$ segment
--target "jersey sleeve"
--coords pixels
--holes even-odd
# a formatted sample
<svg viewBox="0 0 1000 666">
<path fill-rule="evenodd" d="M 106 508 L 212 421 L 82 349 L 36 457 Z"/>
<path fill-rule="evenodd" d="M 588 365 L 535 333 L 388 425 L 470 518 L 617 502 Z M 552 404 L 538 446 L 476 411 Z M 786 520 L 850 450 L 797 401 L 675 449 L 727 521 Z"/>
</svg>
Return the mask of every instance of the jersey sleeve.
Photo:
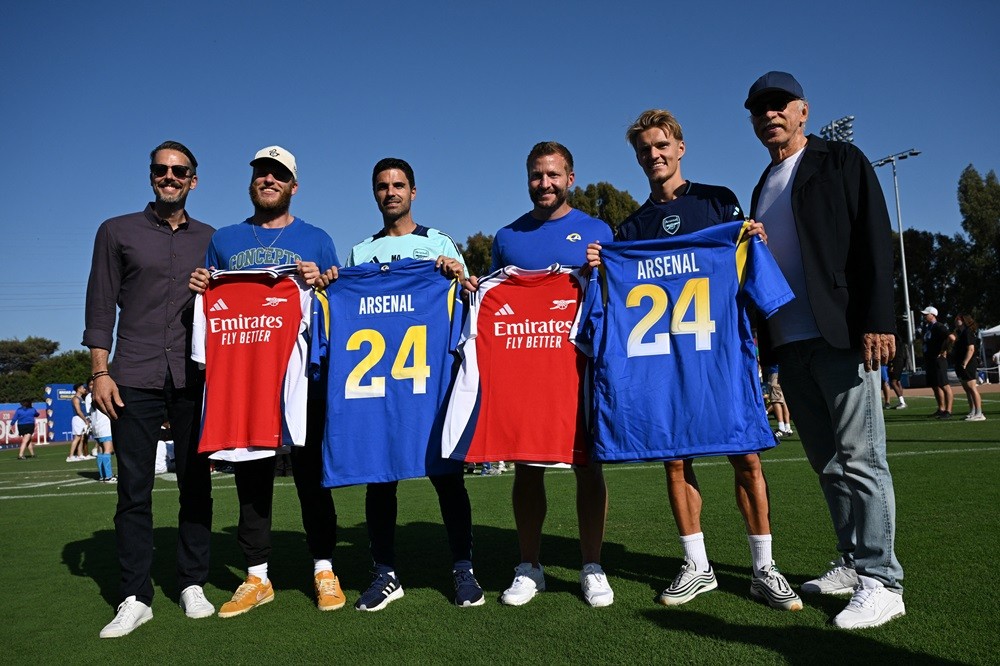
<svg viewBox="0 0 1000 666">
<path fill-rule="evenodd" d="M 738 242 L 737 257 L 745 252 L 745 262 L 740 274 L 742 288 L 766 318 L 773 316 L 779 308 L 792 300 L 794 295 L 776 262 L 760 236 L 748 236 L 744 233 Z"/>
<path fill-rule="evenodd" d="M 317 291 L 313 294 L 311 314 L 309 357 L 309 375 L 312 380 L 319 381 L 322 377 L 323 360 L 328 358 L 329 348 L 330 305 L 328 297 L 325 291 Z"/>
<path fill-rule="evenodd" d="M 192 342 L 191 359 L 204 367 L 206 360 L 206 322 L 204 298 L 204 294 L 197 294 L 195 299 L 194 308 L 192 330 Z"/>
<path fill-rule="evenodd" d="M 604 316 L 603 292 L 601 282 L 601 272 L 597 270 L 592 270 L 587 283 L 583 301 L 579 309 L 570 334 L 570 340 L 587 356 L 593 358 L 600 344 L 600 338 Z"/>
</svg>

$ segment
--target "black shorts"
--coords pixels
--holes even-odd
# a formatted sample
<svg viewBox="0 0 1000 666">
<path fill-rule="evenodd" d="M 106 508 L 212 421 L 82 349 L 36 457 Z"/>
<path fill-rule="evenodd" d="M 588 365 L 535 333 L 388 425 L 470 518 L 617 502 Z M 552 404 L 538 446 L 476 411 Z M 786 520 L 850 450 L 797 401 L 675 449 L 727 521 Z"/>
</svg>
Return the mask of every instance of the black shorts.
<svg viewBox="0 0 1000 666">
<path fill-rule="evenodd" d="M 34 423 L 29 424 L 17 424 L 18 431 L 18 435 L 22 437 L 26 435 L 33 435 L 36 427 Z"/>
<path fill-rule="evenodd" d="M 892 361 L 889 368 L 889 372 L 890 380 L 895 381 L 899 381 L 906 366 L 905 359 L 899 354 L 897 354 Z"/>
<path fill-rule="evenodd" d="M 971 381 L 975 381 L 977 378 L 977 359 L 974 357 L 967 365 L 963 366 L 958 363 L 955 364 L 955 371 L 959 380 L 964 382 Z"/>
<path fill-rule="evenodd" d="M 947 358 L 938 356 L 933 358 L 925 358 L 925 364 L 927 383 L 928 387 L 943 387 L 948 385 L 947 366 Z"/>
</svg>

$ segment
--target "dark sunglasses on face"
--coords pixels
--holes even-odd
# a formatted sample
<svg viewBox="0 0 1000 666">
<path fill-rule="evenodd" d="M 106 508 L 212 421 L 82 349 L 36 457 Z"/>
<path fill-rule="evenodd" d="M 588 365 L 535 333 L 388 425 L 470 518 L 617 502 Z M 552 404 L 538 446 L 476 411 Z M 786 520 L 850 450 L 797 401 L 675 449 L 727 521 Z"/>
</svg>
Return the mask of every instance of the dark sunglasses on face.
<svg viewBox="0 0 1000 666">
<path fill-rule="evenodd" d="M 277 164 L 273 165 L 262 164 L 260 165 L 255 165 L 253 171 L 253 179 L 260 178 L 270 175 L 275 180 L 282 183 L 288 183 L 292 178 L 292 173 L 282 166 Z"/>
<path fill-rule="evenodd" d="M 797 98 L 785 96 L 767 98 L 754 104 L 748 109 L 753 116 L 760 116 L 770 111 L 781 111 L 785 109 L 790 102 Z"/>
<path fill-rule="evenodd" d="M 165 176 L 170 170 L 174 177 L 183 180 L 193 175 L 194 171 L 191 167 L 180 165 L 168 165 L 154 163 L 150 165 L 150 174 L 157 178 Z"/>
</svg>

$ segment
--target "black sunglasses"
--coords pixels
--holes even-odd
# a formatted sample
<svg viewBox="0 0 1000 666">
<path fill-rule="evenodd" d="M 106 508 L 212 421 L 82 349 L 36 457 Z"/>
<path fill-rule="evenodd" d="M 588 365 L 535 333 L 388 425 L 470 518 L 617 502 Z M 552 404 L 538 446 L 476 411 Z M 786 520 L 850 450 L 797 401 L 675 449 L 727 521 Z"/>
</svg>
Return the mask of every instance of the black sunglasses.
<svg viewBox="0 0 1000 666">
<path fill-rule="evenodd" d="M 169 165 L 154 163 L 150 165 L 150 174 L 157 178 L 165 176 L 170 170 L 174 177 L 182 180 L 186 179 L 194 174 L 194 169 L 190 167 L 181 165 Z"/>
<path fill-rule="evenodd" d="M 266 161 L 253 166 L 253 177 L 254 179 L 271 175 L 277 181 L 283 183 L 291 182 L 293 175 L 285 166 L 279 163 Z"/>
<path fill-rule="evenodd" d="M 785 109 L 789 103 L 797 98 L 789 96 L 777 96 L 768 98 L 756 103 L 752 104 L 749 108 L 750 113 L 755 116 L 760 116 L 769 111 L 781 111 Z"/>
</svg>

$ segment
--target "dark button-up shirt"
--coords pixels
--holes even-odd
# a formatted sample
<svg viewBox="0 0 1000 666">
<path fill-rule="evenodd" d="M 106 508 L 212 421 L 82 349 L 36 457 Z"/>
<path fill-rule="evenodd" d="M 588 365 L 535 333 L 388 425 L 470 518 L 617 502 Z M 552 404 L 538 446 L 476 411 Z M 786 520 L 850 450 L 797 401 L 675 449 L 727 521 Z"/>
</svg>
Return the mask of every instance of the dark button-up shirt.
<svg viewBox="0 0 1000 666">
<path fill-rule="evenodd" d="M 86 299 L 85 329 L 82 344 L 87 347 L 111 350 L 118 308 L 118 324 L 113 363 L 110 368 L 113 379 L 126 387 L 163 389 L 169 370 L 174 386 L 179 388 L 195 381 L 197 369 L 190 359 L 191 332 L 194 296 L 188 287 L 189 276 L 195 268 L 203 265 L 207 248 L 215 229 L 190 217 L 175 230 L 155 213 L 150 203 L 144 211 L 109 219 L 100 226 L 96 236 Z"/>
</svg>

